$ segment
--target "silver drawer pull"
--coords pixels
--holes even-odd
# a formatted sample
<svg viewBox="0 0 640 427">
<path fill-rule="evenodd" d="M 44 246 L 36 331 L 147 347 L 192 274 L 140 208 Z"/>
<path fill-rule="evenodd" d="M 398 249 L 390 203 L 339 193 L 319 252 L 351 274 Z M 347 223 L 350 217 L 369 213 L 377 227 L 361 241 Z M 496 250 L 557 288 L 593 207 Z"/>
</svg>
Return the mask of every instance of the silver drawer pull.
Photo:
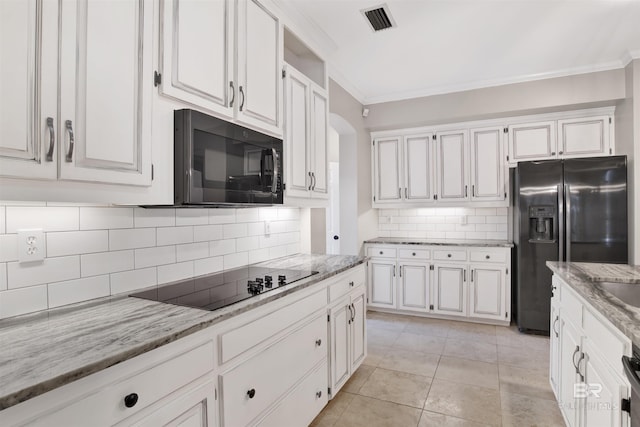
<svg viewBox="0 0 640 427">
<path fill-rule="evenodd" d="M 65 123 L 65 127 L 69 136 L 69 145 L 68 150 L 65 157 L 66 162 L 72 162 L 73 153 L 74 149 L 74 134 L 72 126 L 72 121 L 70 120 L 66 120 Z"/>
<path fill-rule="evenodd" d="M 47 127 L 49 131 L 49 148 L 46 155 L 46 161 L 50 161 L 49 162 L 53 161 L 53 154 L 55 143 L 55 135 L 53 118 L 49 117 L 47 117 L 46 121 Z"/>
</svg>

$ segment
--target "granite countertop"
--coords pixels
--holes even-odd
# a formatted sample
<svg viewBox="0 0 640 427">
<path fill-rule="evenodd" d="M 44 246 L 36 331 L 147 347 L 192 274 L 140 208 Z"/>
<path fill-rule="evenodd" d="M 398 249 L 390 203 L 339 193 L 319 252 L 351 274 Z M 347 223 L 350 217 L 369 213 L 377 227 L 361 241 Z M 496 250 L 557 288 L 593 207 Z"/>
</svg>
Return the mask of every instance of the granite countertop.
<svg viewBox="0 0 640 427">
<path fill-rule="evenodd" d="M 91 374 L 141 354 L 314 284 L 364 262 L 366 258 L 357 256 L 311 255 L 300 254 L 268 261 L 257 265 L 278 268 L 293 268 L 318 271 L 319 273 L 294 283 L 214 311 L 207 311 L 125 296 L 104 298 L 61 308 L 0 320 L 0 410 L 4 409 Z"/>
<path fill-rule="evenodd" d="M 483 247 L 512 247 L 514 246 L 513 242 L 502 240 L 481 240 L 445 239 L 408 238 L 378 237 L 364 242 L 366 244 L 407 244 L 418 245 L 441 246 L 460 246 Z"/>
<path fill-rule="evenodd" d="M 570 262 L 572 263 L 547 261 L 546 265 L 565 282 L 570 286 L 625 335 L 636 345 L 640 345 L 640 308 L 625 303 L 598 285 L 599 281 L 610 281 L 640 284 L 640 266 L 633 266 L 610 264 L 584 263 Z"/>
</svg>

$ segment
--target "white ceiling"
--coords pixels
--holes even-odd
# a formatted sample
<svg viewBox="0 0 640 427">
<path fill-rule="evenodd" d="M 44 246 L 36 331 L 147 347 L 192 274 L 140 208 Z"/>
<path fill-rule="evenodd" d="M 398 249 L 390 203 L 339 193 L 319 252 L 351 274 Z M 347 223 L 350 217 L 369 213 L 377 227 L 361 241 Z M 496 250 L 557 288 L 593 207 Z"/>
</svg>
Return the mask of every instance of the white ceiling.
<svg viewBox="0 0 640 427">
<path fill-rule="evenodd" d="M 310 26 L 325 33 L 333 43 L 329 53 L 324 55 L 330 67 L 330 75 L 364 104 L 368 104 L 558 76 L 624 67 L 631 58 L 640 58 L 640 0 L 382 0 L 280 0 L 284 5 L 311 20 Z M 374 33 L 359 10 L 387 3 L 398 27 Z"/>
</svg>

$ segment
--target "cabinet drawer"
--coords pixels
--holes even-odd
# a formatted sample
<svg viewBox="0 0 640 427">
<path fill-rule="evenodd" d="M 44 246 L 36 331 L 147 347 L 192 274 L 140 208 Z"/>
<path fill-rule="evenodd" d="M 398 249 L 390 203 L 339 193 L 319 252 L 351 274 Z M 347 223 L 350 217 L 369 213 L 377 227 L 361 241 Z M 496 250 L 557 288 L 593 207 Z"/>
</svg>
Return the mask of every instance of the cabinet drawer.
<svg viewBox="0 0 640 427">
<path fill-rule="evenodd" d="M 399 249 L 399 258 L 404 259 L 426 260 L 430 260 L 430 251 L 422 249 Z"/>
<path fill-rule="evenodd" d="M 589 340 L 593 341 L 594 347 L 600 352 L 604 359 L 617 374 L 624 376 L 624 370 L 621 361 L 623 355 L 631 355 L 631 343 L 629 339 L 620 335 L 612 330 L 613 324 L 609 327 L 588 310 L 584 310 L 584 331 Z"/>
<path fill-rule="evenodd" d="M 572 290 L 570 290 L 568 286 L 563 286 L 561 304 L 561 310 L 560 315 L 562 318 L 569 319 L 576 327 L 580 328 L 584 327 L 582 322 L 583 318 L 583 308 L 582 304 Z"/>
<path fill-rule="evenodd" d="M 309 425 L 326 404 L 327 400 L 328 379 L 327 377 L 328 367 L 326 359 L 320 365 L 287 395 L 276 408 L 276 409 L 259 422 L 258 425 L 266 427 L 270 426 L 279 427 L 290 425 L 294 422 L 300 425 Z"/>
<path fill-rule="evenodd" d="M 31 425 L 38 426 L 71 426 L 96 425 L 96 422 L 114 424 L 137 413 L 178 389 L 201 377 L 214 369 L 214 347 L 212 341 L 122 381 L 109 386 L 56 412 L 40 417 Z M 124 398 L 134 393 L 139 397 L 134 407 L 127 408 L 124 403 Z"/>
<path fill-rule="evenodd" d="M 247 350 L 266 340 L 275 334 L 298 322 L 316 311 L 321 309 L 327 305 L 327 294 L 325 288 L 323 290 L 273 312 L 256 320 L 220 335 L 220 347 L 221 363 L 225 363 Z"/>
<path fill-rule="evenodd" d="M 445 250 L 434 250 L 433 256 L 435 260 L 463 261 L 467 261 L 467 254 L 465 250 L 449 250 L 443 249 Z"/>
<path fill-rule="evenodd" d="M 505 251 L 477 250 L 471 250 L 470 253 L 470 260 L 473 262 L 493 262 L 502 263 L 506 262 L 507 255 Z"/>
<path fill-rule="evenodd" d="M 223 425 L 232 426 L 245 426 L 270 407 L 288 390 L 327 355 L 327 325 L 326 314 L 324 313 L 307 324 L 269 347 L 252 358 L 221 375 L 222 409 Z"/>
<path fill-rule="evenodd" d="M 365 281 L 365 273 L 364 266 L 361 265 L 339 275 L 329 287 L 329 298 L 331 302 L 335 301 L 345 295 L 352 290 L 361 285 L 364 285 Z"/>
<path fill-rule="evenodd" d="M 396 256 L 397 252 L 395 248 L 369 247 L 371 248 L 368 248 L 367 255 L 371 257 L 380 258 L 396 258 Z"/>
</svg>

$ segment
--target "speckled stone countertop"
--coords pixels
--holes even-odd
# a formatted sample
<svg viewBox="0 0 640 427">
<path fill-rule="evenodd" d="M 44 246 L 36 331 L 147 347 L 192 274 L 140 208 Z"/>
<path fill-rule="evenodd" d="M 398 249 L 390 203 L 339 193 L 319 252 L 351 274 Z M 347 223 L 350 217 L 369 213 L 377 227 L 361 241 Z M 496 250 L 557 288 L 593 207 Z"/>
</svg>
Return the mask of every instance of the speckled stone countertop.
<svg viewBox="0 0 640 427">
<path fill-rule="evenodd" d="M 460 246 L 483 247 L 512 247 L 514 246 L 513 242 L 501 240 L 473 240 L 451 239 L 436 239 L 414 238 L 403 238 L 383 237 L 380 237 L 364 241 L 365 244 L 403 244 L 439 246 Z"/>
<path fill-rule="evenodd" d="M 107 298 L 22 316 L 0 320 L 0 410 L 4 409 L 91 374 L 141 354 L 314 284 L 364 262 L 366 258 L 353 256 L 310 255 L 301 254 L 257 264 L 277 268 L 294 268 L 319 271 L 318 274 L 283 287 L 214 311 L 207 311 L 124 296 Z"/>
<path fill-rule="evenodd" d="M 546 261 L 546 265 L 557 275 L 580 295 L 624 334 L 636 345 L 640 347 L 640 308 L 625 303 L 601 287 L 597 282 L 602 281 L 615 281 L 624 282 L 623 278 L 619 273 L 612 277 L 608 277 L 604 274 L 598 275 L 598 280 L 592 280 L 589 275 L 599 268 L 603 273 L 602 266 L 612 267 L 617 274 L 621 271 L 620 265 L 616 269 L 613 264 L 593 264 L 589 267 L 587 263 L 571 263 Z M 630 267 L 636 274 L 630 273 L 628 278 L 633 280 L 640 269 L 640 267 Z"/>
</svg>

